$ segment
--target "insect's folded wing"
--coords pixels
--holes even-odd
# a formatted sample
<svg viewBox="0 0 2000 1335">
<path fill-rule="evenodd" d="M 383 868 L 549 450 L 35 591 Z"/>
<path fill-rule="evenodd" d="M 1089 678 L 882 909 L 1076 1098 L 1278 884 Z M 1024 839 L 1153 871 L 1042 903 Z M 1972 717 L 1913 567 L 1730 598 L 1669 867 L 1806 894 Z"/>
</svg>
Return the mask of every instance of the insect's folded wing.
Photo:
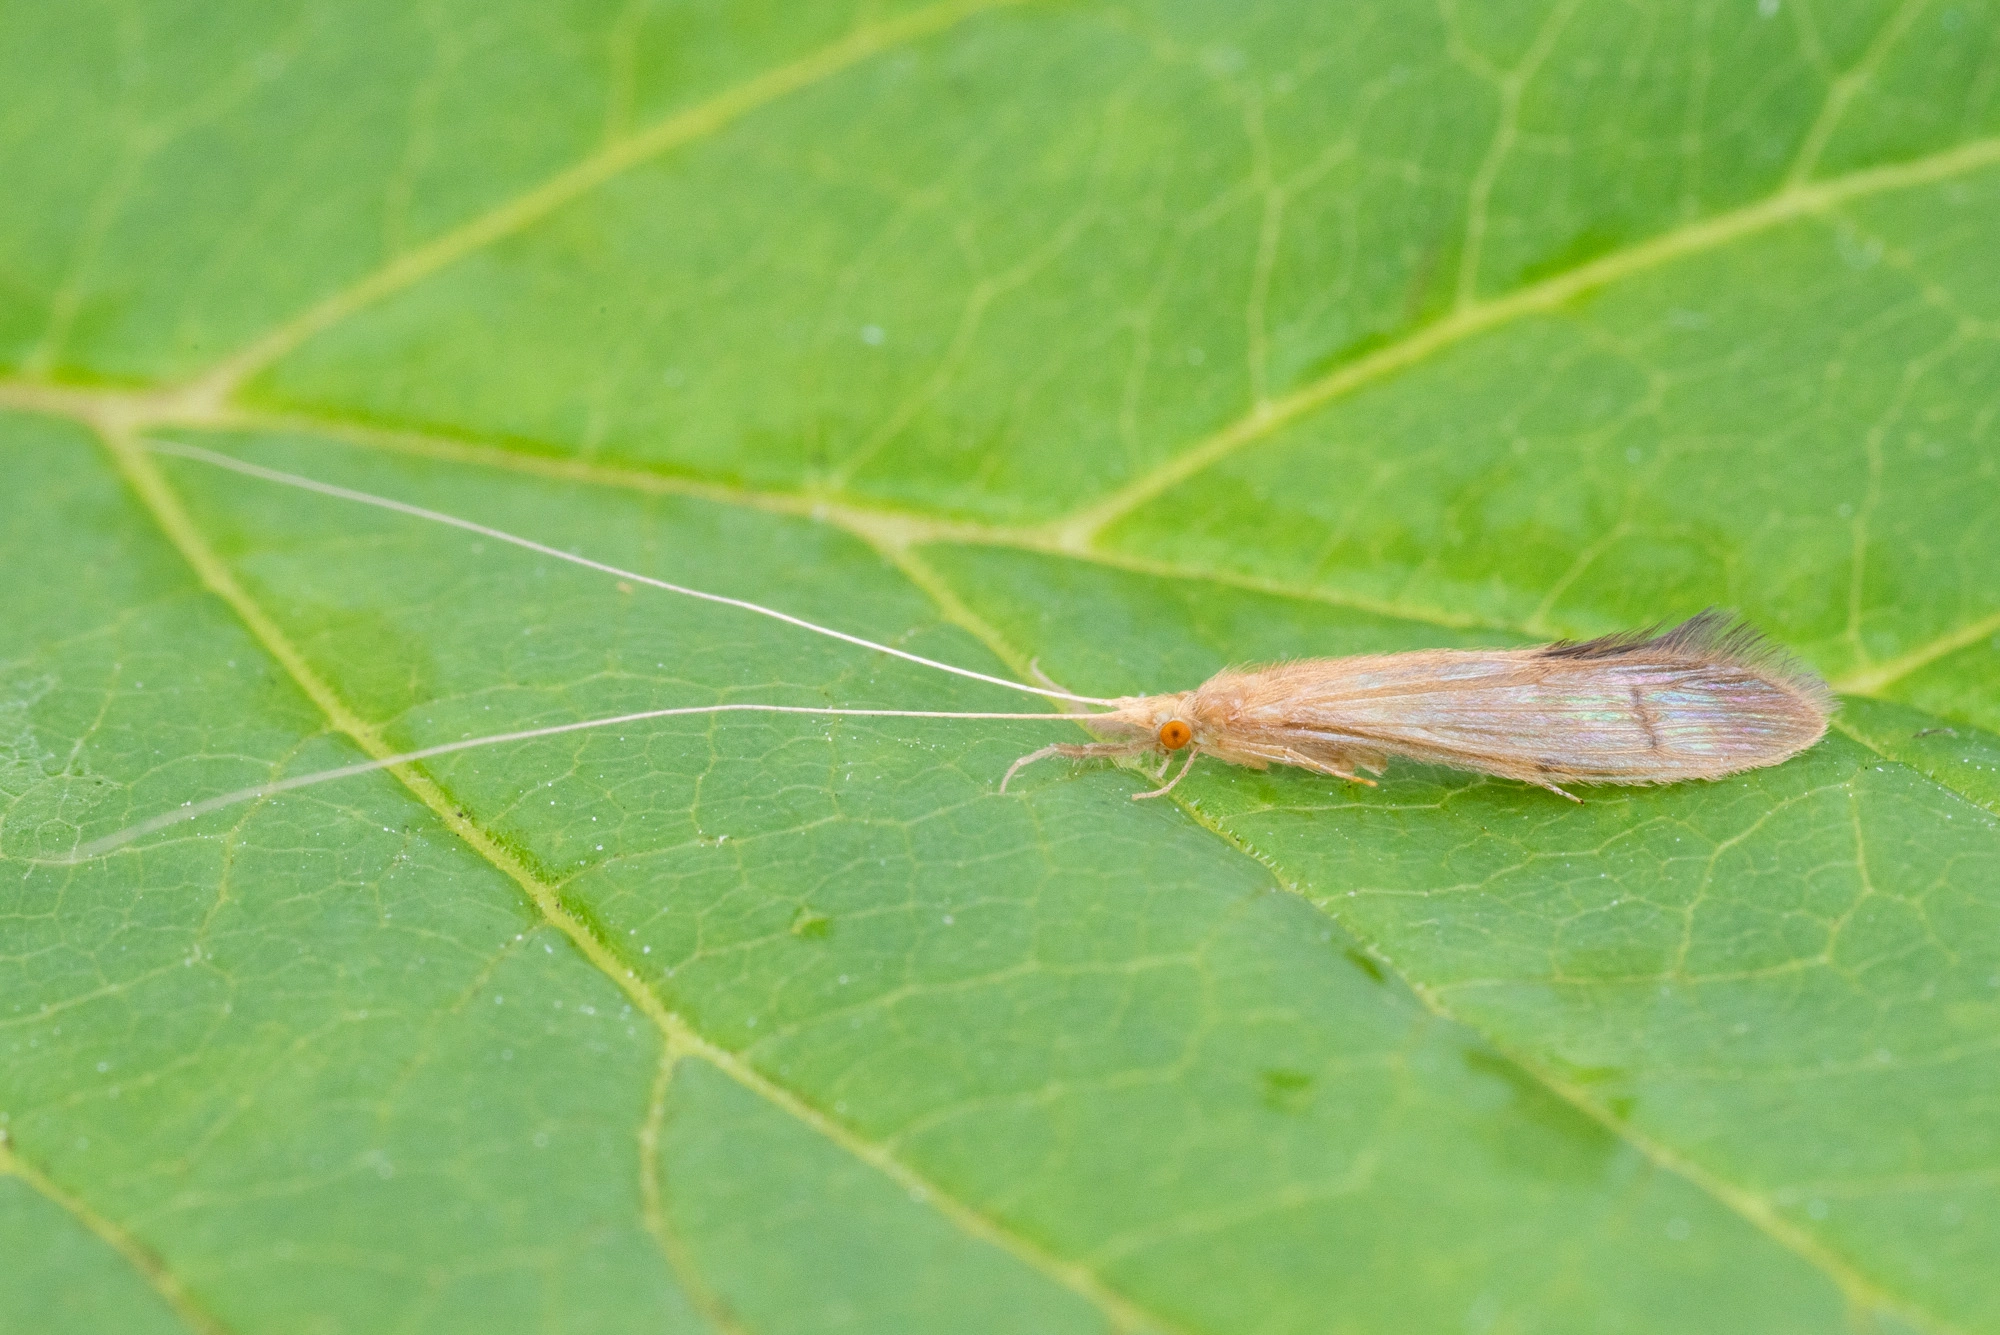
<svg viewBox="0 0 2000 1335">
<path fill-rule="evenodd" d="M 1421 760 L 1516 777 L 1640 783 L 1715 776 L 1782 760 L 1817 739 L 1824 729 L 1824 711 L 1786 679 L 1740 665 L 1648 660 L 1635 655 L 1618 661 L 1550 659 L 1528 650 L 1481 654 L 1440 652 L 1331 662 L 1346 669 L 1290 680 L 1286 699 L 1272 699 L 1260 712 L 1269 721 L 1325 746 L 1380 750 Z"/>
</svg>

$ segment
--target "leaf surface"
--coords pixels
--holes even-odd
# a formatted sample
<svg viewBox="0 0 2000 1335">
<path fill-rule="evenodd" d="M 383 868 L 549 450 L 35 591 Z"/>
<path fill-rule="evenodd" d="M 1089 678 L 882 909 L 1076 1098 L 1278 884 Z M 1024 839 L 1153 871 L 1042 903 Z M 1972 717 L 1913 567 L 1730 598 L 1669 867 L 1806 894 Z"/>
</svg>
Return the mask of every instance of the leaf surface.
<svg viewBox="0 0 2000 1335">
<path fill-rule="evenodd" d="M 1155 6 L 1021 4 L 663 7 L 567 5 L 14 7 L 0 67 L 0 445 L 9 486 L 0 684 L 0 1327 L 45 1330 L 1387 1331 L 2000 1331 L 2000 358 L 2000 14 L 1978 4 Z M 455 739 L 674 705 L 738 702 L 1037 712 L 1036 701 L 415 519 L 285 488 L 152 448 L 178 443 L 374 492 L 983 671 L 1104 694 L 1185 688 L 1230 662 L 1600 634 L 1727 604 L 1797 649 L 1844 693 L 1834 733 L 1793 763 L 1714 784 L 1553 795 L 1399 763 L 1376 789 L 1202 764 L 1170 803 L 1132 804 L 1145 773 L 1044 764 L 995 792 L 1013 757 L 1078 732 L 1070 723 L 697 715 L 474 750 L 226 808 L 82 861 L 74 850 L 182 803 Z"/>
</svg>

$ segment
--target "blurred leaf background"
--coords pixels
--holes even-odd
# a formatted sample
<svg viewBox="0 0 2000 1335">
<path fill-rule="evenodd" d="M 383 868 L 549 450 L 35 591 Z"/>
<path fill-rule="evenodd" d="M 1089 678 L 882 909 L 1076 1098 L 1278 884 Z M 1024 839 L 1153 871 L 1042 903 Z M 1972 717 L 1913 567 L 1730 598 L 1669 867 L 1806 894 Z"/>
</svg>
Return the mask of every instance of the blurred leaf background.
<svg viewBox="0 0 2000 1335">
<path fill-rule="evenodd" d="M 1972 0 L 1284 4 L 890 3 L 6 4 L 0 6 L 0 569 L 0 1327 L 48 1331 L 2000 1332 L 2000 12 Z M 1798 761 L 1714 785 L 1591 793 L 1587 802 L 1400 764 L 1376 790 L 1202 765 L 1170 804 L 1132 805 L 1144 774 L 1044 765 L 999 797 L 1005 764 L 1070 726 L 710 716 L 467 754 L 226 811 L 81 864 L 79 843 L 232 787 L 462 736 L 673 704 L 744 700 L 1010 710 L 1023 699 L 440 529 L 152 452 L 181 440 L 412 501 L 992 672 L 1043 670 L 1090 694 L 1183 688 L 1231 661 L 1596 634 L 1727 604 L 1802 652 L 1844 692 L 1835 733 Z"/>
</svg>

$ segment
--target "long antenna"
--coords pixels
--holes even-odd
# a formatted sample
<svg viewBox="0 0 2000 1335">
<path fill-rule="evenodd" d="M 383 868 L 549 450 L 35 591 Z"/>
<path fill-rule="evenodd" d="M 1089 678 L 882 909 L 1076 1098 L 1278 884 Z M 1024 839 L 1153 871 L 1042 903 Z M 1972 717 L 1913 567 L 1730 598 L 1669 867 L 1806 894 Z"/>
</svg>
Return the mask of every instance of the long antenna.
<svg viewBox="0 0 2000 1335">
<path fill-rule="evenodd" d="M 1077 720 L 1078 714 L 969 712 L 794 706 L 757 703 L 726 703 L 711 705 L 663 708 L 462 739 L 385 757 L 277 780 L 189 803 L 83 845 L 65 857 L 40 861 L 67 866 L 106 854 L 157 831 L 235 805 L 456 752 L 676 716 L 745 712 L 851 717 L 975 719 Z"/>
<path fill-rule="evenodd" d="M 1115 706 L 1117 700 L 1083 696 L 1048 687 L 1033 686 L 935 660 L 824 626 L 750 601 L 690 588 L 624 569 L 460 517 L 397 500 L 257 465 L 206 448 L 174 442 L 147 440 L 146 447 L 156 453 L 180 457 L 262 480 L 395 512 L 463 530 L 602 573 L 691 598 L 750 611 L 805 630 L 951 674 L 1026 693 L 1085 704 Z"/>
</svg>

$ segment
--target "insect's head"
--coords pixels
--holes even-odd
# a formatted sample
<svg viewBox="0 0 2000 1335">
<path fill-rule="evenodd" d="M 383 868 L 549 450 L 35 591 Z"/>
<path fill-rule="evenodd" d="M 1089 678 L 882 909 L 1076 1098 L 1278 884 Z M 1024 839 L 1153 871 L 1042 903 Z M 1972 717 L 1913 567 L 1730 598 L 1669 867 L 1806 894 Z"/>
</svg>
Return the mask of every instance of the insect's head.
<svg viewBox="0 0 2000 1335">
<path fill-rule="evenodd" d="M 1115 717 L 1118 729 L 1128 731 L 1167 752 L 1180 751 L 1195 741 L 1195 731 L 1187 709 L 1190 692 L 1129 699 Z"/>
</svg>

